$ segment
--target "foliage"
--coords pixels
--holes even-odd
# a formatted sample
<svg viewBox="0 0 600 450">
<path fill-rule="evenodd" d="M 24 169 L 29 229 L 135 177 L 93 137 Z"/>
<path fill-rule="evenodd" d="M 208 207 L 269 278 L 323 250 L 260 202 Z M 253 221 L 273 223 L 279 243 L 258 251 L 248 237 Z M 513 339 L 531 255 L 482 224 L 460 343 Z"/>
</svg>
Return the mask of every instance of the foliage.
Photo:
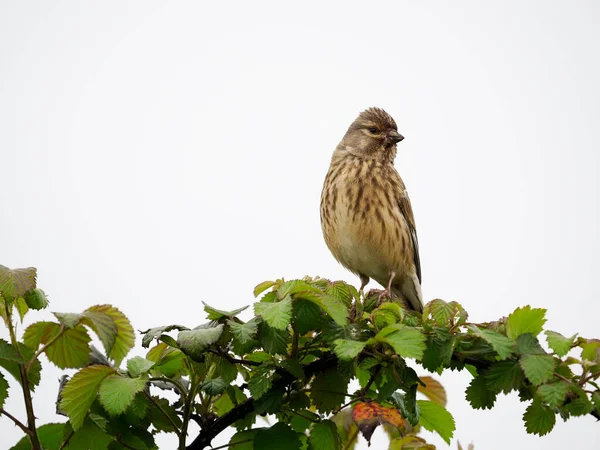
<svg viewBox="0 0 600 450">
<path fill-rule="evenodd" d="M 77 314 L 53 313 L 56 320 L 32 323 L 18 341 L 14 325 L 32 309 L 44 309 L 49 305 L 45 293 L 36 287 L 34 268 L 13 270 L 0 266 L 0 313 L 9 332 L 10 342 L 0 341 L 0 413 L 20 427 L 26 436 L 12 449 L 156 449 L 155 435 L 161 432 L 177 434 L 180 449 L 205 449 L 225 428 L 236 427 L 228 447 L 240 450 L 353 448 L 360 432 L 367 441 L 377 426 L 382 425 L 390 437 L 390 449 L 434 449 L 418 433 L 423 428 L 437 433 L 449 444 L 455 430 L 454 417 L 445 409 L 446 396 L 441 384 L 430 376 L 417 376 L 417 365 L 442 376 L 444 370 L 469 370 L 474 376 L 465 396 L 475 409 L 492 408 L 499 393 L 518 391 L 521 401 L 528 403 L 523 417 L 527 431 L 541 436 L 551 431 L 556 419 L 591 414 L 600 418 L 600 341 L 543 330 L 546 310 L 526 306 L 495 322 L 473 324 L 460 304 L 436 299 L 429 303 L 421 316 L 392 301 L 379 304 L 376 292 L 360 295 L 353 286 L 320 278 L 267 281 L 257 286 L 254 293 L 262 298 L 253 307 L 255 316 L 244 322 L 239 316 L 245 308 L 227 312 L 205 305 L 208 322 L 192 328 L 180 325 L 157 327 L 143 332 L 142 345 L 148 349 L 145 357 L 136 356 L 121 364 L 134 343 L 133 328 L 125 316 L 112 305 L 97 305 Z M 58 367 L 79 369 L 73 377 L 62 382 L 57 411 L 69 417 L 68 422 L 37 426 L 30 393 L 40 381 L 40 354 Z M 9 392 L 8 375 L 21 384 L 28 417 L 24 422 L 2 409 Z M 190 421 L 200 424 L 200 433 L 189 443 L 185 442 Z M 103 345 L 105 358 L 89 345 L 93 333 Z M 179 400 L 172 402 L 163 393 L 167 389 L 175 391 Z M 269 422 L 256 423 L 259 416 L 272 416 Z M 548 351 L 539 341 L 545 334 Z"/>
</svg>

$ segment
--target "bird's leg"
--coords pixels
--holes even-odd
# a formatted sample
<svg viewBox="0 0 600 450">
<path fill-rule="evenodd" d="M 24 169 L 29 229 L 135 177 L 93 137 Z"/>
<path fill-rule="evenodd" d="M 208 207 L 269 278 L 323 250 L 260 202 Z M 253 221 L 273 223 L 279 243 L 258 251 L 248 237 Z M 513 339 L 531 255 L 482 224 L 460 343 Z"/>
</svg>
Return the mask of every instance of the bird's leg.
<svg viewBox="0 0 600 450">
<path fill-rule="evenodd" d="M 378 300 L 377 307 L 382 303 L 385 298 L 391 299 L 391 286 L 394 279 L 396 275 L 396 273 L 392 271 L 390 274 L 389 280 L 387 285 L 385 289 L 379 294 L 379 298 Z"/>
<path fill-rule="evenodd" d="M 359 291 L 359 295 L 362 296 L 364 289 L 369 282 L 371 280 L 367 276 L 360 274 L 359 276 L 361 281 L 361 285 Z"/>
</svg>

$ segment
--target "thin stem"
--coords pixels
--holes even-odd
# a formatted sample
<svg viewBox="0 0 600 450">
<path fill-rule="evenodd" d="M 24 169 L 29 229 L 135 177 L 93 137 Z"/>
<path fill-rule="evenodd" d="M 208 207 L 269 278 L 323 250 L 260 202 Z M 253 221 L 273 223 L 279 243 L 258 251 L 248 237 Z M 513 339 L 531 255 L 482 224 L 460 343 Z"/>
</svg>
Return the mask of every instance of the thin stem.
<svg viewBox="0 0 600 450">
<path fill-rule="evenodd" d="M 29 437 L 33 450 L 43 450 L 36 430 L 36 421 L 30 389 L 28 374 L 25 366 L 19 364 L 19 372 L 21 380 L 21 385 L 26 409 L 27 419 L 27 427 L 29 430 Z M 11 342 L 21 357 L 22 356 L 16 336 L 12 320 L 10 308 L 6 307 L 6 311 L 7 319 Z"/>
<path fill-rule="evenodd" d="M 344 448 L 344 450 L 348 450 L 352 448 L 355 440 L 357 439 L 359 430 L 358 427 L 356 429 L 350 437 Z"/>
<path fill-rule="evenodd" d="M 252 361 L 234 358 L 229 355 L 228 353 L 211 349 L 208 349 L 209 352 L 221 357 L 225 358 L 228 362 L 237 364 L 241 364 L 251 366 L 258 366 L 262 364 L 259 362 Z"/>
<path fill-rule="evenodd" d="M 163 408 L 162 408 L 160 404 L 154 400 L 154 399 L 149 393 L 145 392 L 144 393 L 146 397 L 146 398 L 158 408 L 167 420 L 176 431 L 178 435 L 180 431 L 176 424 Z"/>
<path fill-rule="evenodd" d="M 31 366 L 37 358 L 51 346 L 55 342 L 63 335 L 66 330 L 65 326 L 61 325 L 58 333 L 43 346 L 38 349 L 30 361 L 26 364 L 25 369 L 28 373 L 31 367 Z"/>
<path fill-rule="evenodd" d="M 188 426 L 189 422 L 192 412 L 193 406 L 193 402 L 195 398 L 198 385 L 196 377 L 192 375 L 191 378 L 190 389 L 187 401 L 185 404 L 181 432 L 179 436 L 179 450 L 186 450 L 186 442 Z"/>
<path fill-rule="evenodd" d="M 229 447 L 229 446 L 236 445 L 244 443 L 252 442 L 254 440 L 252 439 L 247 439 L 245 440 L 237 441 L 234 443 L 230 443 L 216 447 L 212 447 L 212 450 L 217 450 Z"/>
<path fill-rule="evenodd" d="M 68 437 L 65 440 L 61 445 L 59 449 L 60 450 L 64 450 L 69 443 L 71 439 L 75 432 L 75 431 L 72 430 Z"/>
<path fill-rule="evenodd" d="M 359 398 L 353 398 L 353 399 L 346 403 L 341 406 L 333 411 L 332 410 L 332 415 L 336 415 L 338 413 L 343 409 L 348 406 L 360 400 Z"/>
<path fill-rule="evenodd" d="M 600 371 L 598 371 L 591 374 L 584 379 L 582 381 L 582 385 L 588 382 L 593 379 L 600 377 Z"/>
<path fill-rule="evenodd" d="M 0 408 L 0 415 L 4 415 L 13 421 L 15 425 L 19 427 L 22 431 L 28 435 L 31 435 L 31 431 L 20 421 L 2 408 Z"/>
</svg>

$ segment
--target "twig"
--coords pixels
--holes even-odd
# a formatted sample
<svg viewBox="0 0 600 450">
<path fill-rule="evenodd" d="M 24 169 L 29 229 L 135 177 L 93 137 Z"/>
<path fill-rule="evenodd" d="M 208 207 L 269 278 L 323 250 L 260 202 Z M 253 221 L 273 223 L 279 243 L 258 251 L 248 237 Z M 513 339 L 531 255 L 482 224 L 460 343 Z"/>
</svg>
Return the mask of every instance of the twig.
<svg viewBox="0 0 600 450">
<path fill-rule="evenodd" d="M 167 413 L 161 406 L 159 403 L 154 400 L 154 399 L 148 392 L 144 391 L 144 395 L 148 398 L 148 400 L 156 406 L 161 412 L 176 431 L 177 434 L 181 433 L 179 428 L 172 419 Z"/>
<path fill-rule="evenodd" d="M 22 431 L 28 435 L 31 435 L 32 433 L 23 423 L 6 411 L 2 408 L 0 408 L 0 415 L 4 415 L 13 421 L 15 425 L 19 427 Z"/>
</svg>

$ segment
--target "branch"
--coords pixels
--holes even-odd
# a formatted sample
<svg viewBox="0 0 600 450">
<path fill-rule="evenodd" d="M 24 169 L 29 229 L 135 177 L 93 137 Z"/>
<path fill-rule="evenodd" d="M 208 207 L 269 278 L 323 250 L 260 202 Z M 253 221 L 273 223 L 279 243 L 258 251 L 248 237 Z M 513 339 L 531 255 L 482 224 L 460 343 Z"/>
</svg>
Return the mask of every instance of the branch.
<svg viewBox="0 0 600 450">
<path fill-rule="evenodd" d="M 25 434 L 30 435 L 31 435 L 31 431 L 20 421 L 2 408 L 0 408 L 0 415 L 4 415 L 13 421 L 15 425 L 19 427 Z"/>
<path fill-rule="evenodd" d="M 186 450 L 202 450 L 210 446 L 212 440 L 224 430 L 237 421 L 242 419 L 255 410 L 254 399 L 248 398 L 237 406 L 216 420 L 216 421 L 202 429 L 199 434 L 190 445 L 186 447 Z M 304 368 L 305 378 L 309 379 L 316 373 L 335 367 L 337 364 L 337 358 L 330 354 L 309 364 Z M 272 384 L 274 388 L 288 387 L 298 379 L 286 371 L 282 376 Z"/>
</svg>

